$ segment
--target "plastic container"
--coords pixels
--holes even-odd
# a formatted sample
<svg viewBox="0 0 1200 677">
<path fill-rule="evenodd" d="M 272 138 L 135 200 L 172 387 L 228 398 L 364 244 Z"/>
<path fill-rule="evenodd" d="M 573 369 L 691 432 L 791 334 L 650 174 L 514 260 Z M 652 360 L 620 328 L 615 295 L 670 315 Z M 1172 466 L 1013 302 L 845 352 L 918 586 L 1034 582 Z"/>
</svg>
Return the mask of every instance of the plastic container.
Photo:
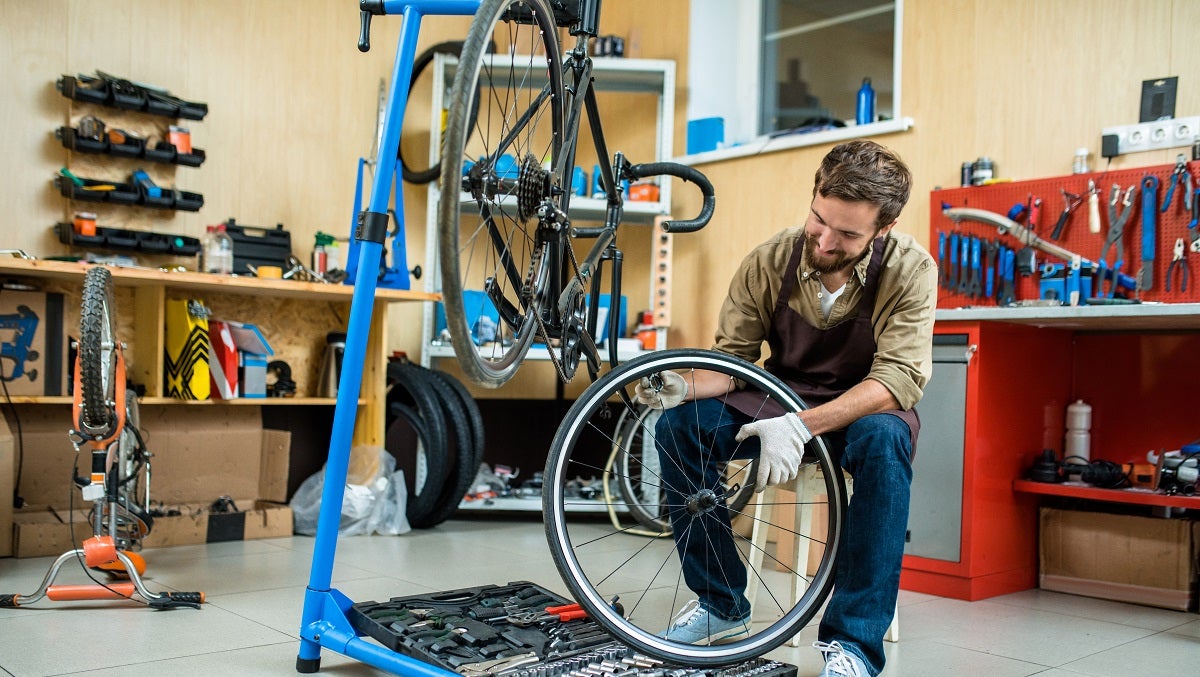
<svg viewBox="0 0 1200 677">
<path fill-rule="evenodd" d="M 871 84 L 871 79 L 867 76 L 863 81 L 857 95 L 856 114 L 856 124 L 862 125 L 871 123 L 875 121 L 875 92 Z"/>
<path fill-rule="evenodd" d="M 1090 172 L 1089 163 L 1089 152 L 1088 148 L 1078 148 L 1075 153 L 1072 170 L 1073 174 L 1085 174 Z"/>
<path fill-rule="evenodd" d="M 635 336 L 642 345 L 643 350 L 653 350 L 656 346 L 657 333 L 656 328 L 653 323 L 653 311 L 643 311 L 641 317 L 641 322 L 637 325 Z"/>
<path fill-rule="evenodd" d="M 206 237 L 204 257 L 203 271 L 208 273 L 223 274 L 233 274 L 233 239 L 227 234 L 224 223 L 216 226 L 208 226 L 209 233 Z"/>
<path fill-rule="evenodd" d="M 1066 430 L 1064 449 L 1064 458 L 1077 457 L 1073 460 L 1090 461 L 1090 431 L 1092 419 L 1092 408 L 1082 400 L 1078 400 L 1067 407 L 1065 424 Z"/>
</svg>

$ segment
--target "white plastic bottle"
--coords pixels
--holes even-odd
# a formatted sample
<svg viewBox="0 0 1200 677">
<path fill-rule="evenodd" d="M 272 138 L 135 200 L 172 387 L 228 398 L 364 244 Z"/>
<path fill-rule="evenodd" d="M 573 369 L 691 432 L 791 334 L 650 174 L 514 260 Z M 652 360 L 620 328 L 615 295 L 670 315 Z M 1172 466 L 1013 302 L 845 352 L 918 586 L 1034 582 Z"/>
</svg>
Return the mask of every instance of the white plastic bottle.
<svg viewBox="0 0 1200 677">
<path fill-rule="evenodd" d="M 224 223 L 216 226 L 208 226 L 211 233 L 206 239 L 205 251 L 204 272 L 220 274 L 231 274 L 233 270 L 233 239 L 227 234 Z"/>
<path fill-rule="evenodd" d="M 1090 433 L 1092 414 L 1092 408 L 1082 400 L 1078 400 L 1067 407 L 1065 425 L 1066 430 L 1064 450 L 1064 458 L 1071 457 L 1079 457 L 1073 460 L 1077 462 L 1081 459 L 1086 463 L 1090 460 Z"/>
</svg>

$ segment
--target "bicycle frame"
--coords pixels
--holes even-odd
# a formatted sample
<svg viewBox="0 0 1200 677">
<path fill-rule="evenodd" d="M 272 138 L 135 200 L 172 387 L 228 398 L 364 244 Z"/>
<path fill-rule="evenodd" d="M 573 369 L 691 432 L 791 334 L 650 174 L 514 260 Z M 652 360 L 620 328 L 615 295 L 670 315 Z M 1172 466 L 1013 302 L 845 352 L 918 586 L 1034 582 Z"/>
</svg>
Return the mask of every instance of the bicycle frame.
<svg viewBox="0 0 1200 677">
<path fill-rule="evenodd" d="M 320 670 L 320 648 L 325 648 L 386 671 L 424 677 L 447 677 L 455 674 L 363 640 L 346 616 L 353 602 L 331 585 L 341 509 L 347 477 L 350 449 L 362 380 L 362 369 L 345 368 L 341 372 L 309 582 L 305 592 L 300 630 L 301 640 L 296 663 L 297 672 L 310 673 Z M 373 183 L 367 210 L 360 214 L 356 236 L 359 241 L 359 270 L 377 271 L 388 226 L 388 205 L 397 164 L 397 150 L 421 22 L 424 16 L 471 16 L 478 10 L 480 0 L 359 0 L 363 18 L 359 46 L 362 51 L 369 49 L 369 24 L 372 15 L 401 15 L 402 23 Z M 376 275 L 357 275 L 349 315 L 343 365 L 364 365 L 377 284 Z M 396 191 L 396 218 L 403 218 L 402 191 Z"/>
</svg>

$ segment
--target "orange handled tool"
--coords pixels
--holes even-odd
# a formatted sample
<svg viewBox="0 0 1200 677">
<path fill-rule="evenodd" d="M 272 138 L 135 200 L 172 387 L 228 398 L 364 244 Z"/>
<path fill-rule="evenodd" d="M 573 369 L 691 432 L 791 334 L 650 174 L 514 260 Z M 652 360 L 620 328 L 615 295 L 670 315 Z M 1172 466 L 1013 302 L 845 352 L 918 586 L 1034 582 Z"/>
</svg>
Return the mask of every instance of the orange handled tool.
<svg viewBox="0 0 1200 677">
<path fill-rule="evenodd" d="M 578 603 L 566 605 L 546 607 L 545 611 L 549 614 L 557 616 L 559 620 L 563 622 L 587 618 L 588 614 Z"/>
</svg>

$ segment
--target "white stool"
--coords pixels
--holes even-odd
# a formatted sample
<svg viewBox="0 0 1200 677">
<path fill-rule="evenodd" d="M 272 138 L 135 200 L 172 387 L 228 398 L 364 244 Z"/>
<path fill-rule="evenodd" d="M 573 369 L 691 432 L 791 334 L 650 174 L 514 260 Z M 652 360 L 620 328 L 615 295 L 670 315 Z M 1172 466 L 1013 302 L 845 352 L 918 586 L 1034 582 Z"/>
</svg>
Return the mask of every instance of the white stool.
<svg viewBox="0 0 1200 677">
<path fill-rule="evenodd" d="M 795 494 L 794 530 L 799 534 L 809 534 L 813 524 L 814 504 L 805 500 L 805 496 L 813 496 L 826 493 L 823 475 L 815 464 L 809 464 L 804 466 L 792 485 L 792 490 Z M 753 572 L 761 569 L 768 536 L 768 524 L 772 524 L 768 511 L 779 506 L 775 506 L 776 487 L 768 487 L 760 496 L 755 505 L 748 566 Z M 794 539 L 793 566 L 798 571 L 805 572 L 809 556 L 810 539 L 798 535 Z M 801 576 L 793 576 L 791 589 L 793 605 L 799 601 L 807 587 L 807 581 Z M 898 606 L 884 638 L 887 642 L 899 642 Z M 758 577 L 750 574 L 745 595 L 753 608 L 759 585 Z M 791 646 L 799 646 L 799 632 L 787 643 Z M 852 490 L 852 481 L 848 476 L 846 482 L 848 501 Z"/>
</svg>

